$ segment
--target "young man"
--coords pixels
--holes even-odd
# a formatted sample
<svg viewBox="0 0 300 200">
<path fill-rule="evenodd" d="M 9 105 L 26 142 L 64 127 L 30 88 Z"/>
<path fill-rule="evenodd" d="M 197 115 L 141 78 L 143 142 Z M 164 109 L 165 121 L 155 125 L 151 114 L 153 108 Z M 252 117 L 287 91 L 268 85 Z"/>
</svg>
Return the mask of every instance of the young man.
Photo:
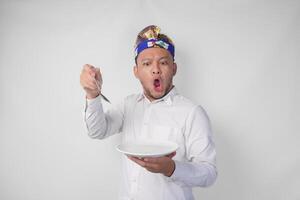
<svg viewBox="0 0 300 200">
<path fill-rule="evenodd" d="M 176 74 L 177 66 L 174 61 L 175 49 L 172 40 L 167 36 L 160 33 L 160 29 L 156 26 L 148 26 L 139 33 L 135 46 L 135 58 L 134 75 L 140 82 L 143 88 L 143 93 L 129 96 L 118 106 L 104 113 L 102 106 L 100 93 L 102 82 L 100 70 L 90 65 L 84 65 L 80 78 L 81 84 L 86 92 L 85 122 L 87 127 L 89 136 L 93 138 L 102 139 L 121 132 L 122 142 L 145 140 L 149 139 L 158 141 L 169 140 L 177 143 L 179 147 L 176 152 L 166 156 L 155 158 L 142 158 L 122 156 L 122 188 L 120 194 L 120 199 L 157 200 L 193 200 L 192 187 L 198 186 L 203 187 L 210 186 L 215 182 L 217 175 L 215 160 L 216 154 L 211 132 L 209 120 L 203 108 L 194 104 L 189 100 L 179 94 L 173 84 L 173 78 Z"/>
</svg>

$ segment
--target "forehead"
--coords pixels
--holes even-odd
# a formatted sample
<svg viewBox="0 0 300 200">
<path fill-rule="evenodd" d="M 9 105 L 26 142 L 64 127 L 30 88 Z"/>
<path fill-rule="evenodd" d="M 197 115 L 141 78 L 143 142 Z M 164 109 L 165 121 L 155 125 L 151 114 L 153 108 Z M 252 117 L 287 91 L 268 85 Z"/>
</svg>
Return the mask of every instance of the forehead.
<svg viewBox="0 0 300 200">
<path fill-rule="evenodd" d="M 172 57 L 170 53 L 166 49 L 155 47 L 157 48 L 153 47 L 155 48 L 149 48 L 144 50 L 138 55 L 137 60 L 137 61 L 141 61 L 147 59 L 153 59 L 158 60 L 165 57 L 171 59 Z"/>
</svg>

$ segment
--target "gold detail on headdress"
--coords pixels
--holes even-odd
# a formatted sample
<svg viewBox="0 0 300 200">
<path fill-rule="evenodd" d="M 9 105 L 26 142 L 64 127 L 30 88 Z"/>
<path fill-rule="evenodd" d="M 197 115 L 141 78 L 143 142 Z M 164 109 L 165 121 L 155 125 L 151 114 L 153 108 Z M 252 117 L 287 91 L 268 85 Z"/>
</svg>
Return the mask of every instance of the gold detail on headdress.
<svg viewBox="0 0 300 200">
<path fill-rule="evenodd" d="M 149 30 L 148 29 L 145 33 L 144 32 L 142 37 L 146 39 L 157 39 L 159 34 L 160 34 L 160 28 L 158 26 L 154 26 L 154 25 L 150 27 Z"/>
</svg>

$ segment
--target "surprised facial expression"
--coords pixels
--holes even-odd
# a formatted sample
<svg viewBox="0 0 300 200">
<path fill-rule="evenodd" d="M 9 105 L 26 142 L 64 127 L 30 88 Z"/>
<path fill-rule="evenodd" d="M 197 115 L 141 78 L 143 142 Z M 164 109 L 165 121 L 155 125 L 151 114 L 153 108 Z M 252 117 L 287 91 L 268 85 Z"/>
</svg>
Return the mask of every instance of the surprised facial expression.
<svg viewBox="0 0 300 200">
<path fill-rule="evenodd" d="M 164 96 L 170 91 L 173 85 L 173 77 L 176 73 L 177 67 L 176 63 L 174 63 L 173 59 L 170 53 L 166 49 L 160 48 L 149 48 L 144 50 L 138 55 L 137 60 L 137 64 L 134 68 L 134 72 L 135 76 L 139 79 L 142 85 L 144 92 L 145 96 L 151 101 L 162 98 Z"/>
</svg>

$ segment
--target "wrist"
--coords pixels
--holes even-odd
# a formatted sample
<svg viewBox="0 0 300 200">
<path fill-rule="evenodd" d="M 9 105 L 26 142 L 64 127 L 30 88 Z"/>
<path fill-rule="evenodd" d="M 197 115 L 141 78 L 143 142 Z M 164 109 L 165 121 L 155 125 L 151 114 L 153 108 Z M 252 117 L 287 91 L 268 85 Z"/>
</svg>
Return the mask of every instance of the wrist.
<svg viewBox="0 0 300 200">
<path fill-rule="evenodd" d="M 86 97 L 88 99 L 93 99 L 99 96 L 100 94 L 99 93 L 95 94 L 88 94 L 87 92 Z"/>
<path fill-rule="evenodd" d="M 164 175 L 168 177 L 172 176 L 173 172 L 174 174 L 175 169 L 176 165 L 175 167 L 175 162 L 172 160 L 171 160 L 169 169 L 167 173 L 165 174 Z"/>
</svg>

